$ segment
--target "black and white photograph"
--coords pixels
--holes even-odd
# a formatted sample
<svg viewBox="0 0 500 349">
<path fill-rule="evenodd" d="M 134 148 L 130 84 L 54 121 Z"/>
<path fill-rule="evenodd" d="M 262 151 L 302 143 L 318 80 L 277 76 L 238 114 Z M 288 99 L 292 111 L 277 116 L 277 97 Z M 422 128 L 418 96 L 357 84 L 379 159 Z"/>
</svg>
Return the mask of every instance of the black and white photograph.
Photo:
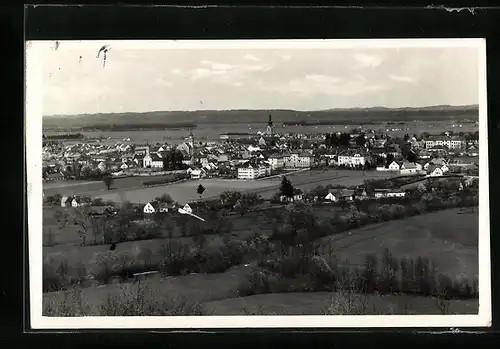
<svg viewBox="0 0 500 349">
<path fill-rule="evenodd" d="M 26 140 L 31 324 L 33 328 L 224 328 L 265 327 L 447 327 L 488 326 L 491 322 L 490 246 L 486 93 L 486 52 L 484 39 L 360 39 L 356 40 L 52 41 L 29 41 L 26 46 Z"/>
</svg>

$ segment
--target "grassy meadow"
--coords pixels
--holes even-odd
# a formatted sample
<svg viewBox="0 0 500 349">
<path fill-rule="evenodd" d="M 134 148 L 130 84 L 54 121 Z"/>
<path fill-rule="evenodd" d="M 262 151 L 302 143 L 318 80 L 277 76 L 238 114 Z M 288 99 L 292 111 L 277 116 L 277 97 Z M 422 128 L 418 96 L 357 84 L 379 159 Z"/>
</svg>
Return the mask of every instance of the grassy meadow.
<svg viewBox="0 0 500 349">
<path fill-rule="evenodd" d="M 224 191 L 233 190 L 244 192 L 254 192 L 266 199 L 271 198 L 278 190 L 281 178 L 262 179 L 256 180 L 229 180 L 215 179 L 189 180 L 184 182 L 151 187 L 144 187 L 142 183 L 151 179 L 147 177 L 128 177 L 116 179 L 113 184 L 111 190 L 107 190 L 103 182 L 89 182 L 60 184 L 54 183 L 44 185 L 44 194 L 48 196 L 58 193 L 62 195 L 89 195 L 93 197 L 99 197 L 106 201 L 110 200 L 119 203 L 125 201 L 144 204 L 162 194 L 169 194 L 174 200 L 182 203 L 199 200 L 199 196 L 196 192 L 197 185 L 202 184 L 206 190 L 203 194 L 202 198 L 216 198 Z M 316 186 L 330 184 L 350 186 L 362 184 L 363 180 L 389 178 L 390 174 L 382 172 L 372 171 L 334 170 L 310 170 L 286 175 L 292 182 L 294 186 L 304 191 L 308 191 Z M 161 180 L 164 176 L 155 176 L 153 180 Z"/>
<path fill-rule="evenodd" d="M 478 275 L 477 241 L 478 237 L 478 221 L 477 214 L 457 209 L 449 209 L 398 220 L 374 224 L 319 239 L 320 250 L 326 261 L 332 254 L 339 259 L 347 258 L 353 265 L 362 265 L 365 255 L 371 253 L 379 256 L 387 246 L 395 258 L 425 256 L 435 261 L 440 271 L 452 277 L 466 277 L 472 279 Z M 252 271 L 252 265 L 242 263 L 223 272 L 213 273 L 192 273 L 181 275 L 171 275 L 157 274 L 137 284 L 128 282 L 107 284 L 91 283 L 89 287 L 82 287 L 78 294 L 86 308 L 85 314 L 101 314 L 110 297 L 119 299 L 138 291 L 138 287 L 148 287 L 151 299 L 166 298 L 170 300 L 186 299 L 204 308 L 204 315 L 286 314 L 331 314 L 357 312 L 362 310 L 341 310 L 339 304 L 332 306 L 332 299 L 338 303 L 339 293 L 309 292 L 274 293 L 247 296 L 240 293 L 240 288 Z M 96 269 L 99 254 L 108 253 L 109 245 L 78 246 L 78 237 L 73 228 L 58 229 L 57 239 L 64 242 L 57 245 L 44 247 L 44 258 L 66 259 L 69 266 L 83 265 L 86 271 Z M 435 298 L 401 295 L 370 295 L 362 301 L 366 303 L 361 313 L 370 314 L 391 313 L 395 314 L 418 313 L 433 314 L 441 311 Z M 256 227 L 260 227 L 262 233 L 271 232 L 263 212 L 255 212 L 240 216 L 229 217 L 233 222 L 232 238 L 244 239 L 252 234 Z M 160 255 L 162 246 L 168 239 L 161 238 L 147 240 L 118 243 L 115 253 L 129 255 L 138 260 L 142 258 L 144 251 L 150 253 L 151 262 Z M 75 290 L 50 292 L 44 294 L 44 305 L 48 314 L 74 295 Z M 447 300 L 447 313 L 477 313 L 477 300 Z M 221 246 L 223 238 L 219 235 L 208 235 L 206 243 L 209 248 L 217 249 Z M 194 246 L 193 238 L 176 236 L 173 240 Z M 50 210 L 46 210 L 45 214 L 50 220 Z M 332 209 L 323 206 L 322 210 Z M 261 220 L 256 219 L 260 214 Z"/>
</svg>

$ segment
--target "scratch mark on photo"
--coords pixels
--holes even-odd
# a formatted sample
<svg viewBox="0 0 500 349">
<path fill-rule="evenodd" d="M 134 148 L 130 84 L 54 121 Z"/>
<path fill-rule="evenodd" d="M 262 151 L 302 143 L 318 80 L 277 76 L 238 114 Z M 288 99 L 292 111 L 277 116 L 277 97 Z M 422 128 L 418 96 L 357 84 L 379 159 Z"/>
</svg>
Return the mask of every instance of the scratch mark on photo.
<svg viewBox="0 0 500 349">
<path fill-rule="evenodd" d="M 107 53 L 109 52 L 110 48 L 110 46 L 109 45 L 105 45 L 101 47 L 97 54 L 96 58 L 99 58 L 102 52 L 103 56 L 103 68 L 105 67 L 107 58 Z"/>
</svg>

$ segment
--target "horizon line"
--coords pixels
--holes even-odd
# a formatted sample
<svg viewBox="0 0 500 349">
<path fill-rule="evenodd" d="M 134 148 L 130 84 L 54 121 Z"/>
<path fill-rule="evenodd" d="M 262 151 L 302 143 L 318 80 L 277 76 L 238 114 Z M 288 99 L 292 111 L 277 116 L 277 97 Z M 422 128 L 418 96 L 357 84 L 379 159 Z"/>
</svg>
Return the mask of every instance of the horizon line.
<svg viewBox="0 0 500 349">
<path fill-rule="evenodd" d="M 165 112 L 169 113 L 176 112 L 187 112 L 191 113 L 196 112 L 220 112 L 243 111 L 267 111 L 269 112 L 276 111 L 307 112 L 341 111 L 354 110 L 382 109 L 393 110 L 410 109 L 415 110 L 433 108 L 441 108 L 445 107 L 452 108 L 462 108 L 466 107 L 473 108 L 479 108 L 479 103 L 474 104 L 454 105 L 442 104 L 412 107 L 390 107 L 382 106 L 360 107 L 330 108 L 311 110 L 312 109 L 302 110 L 282 108 L 277 108 L 269 109 L 263 108 L 251 109 L 247 108 L 237 109 L 183 109 L 161 110 L 155 110 L 136 112 L 132 111 L 110 112 L 79 113 L 77 114 L 54 114 L 42 115 L 42 118 L 69 117 L 74 117 L 98 115 L 134 114 L 143 114 Z"/>
</svg>

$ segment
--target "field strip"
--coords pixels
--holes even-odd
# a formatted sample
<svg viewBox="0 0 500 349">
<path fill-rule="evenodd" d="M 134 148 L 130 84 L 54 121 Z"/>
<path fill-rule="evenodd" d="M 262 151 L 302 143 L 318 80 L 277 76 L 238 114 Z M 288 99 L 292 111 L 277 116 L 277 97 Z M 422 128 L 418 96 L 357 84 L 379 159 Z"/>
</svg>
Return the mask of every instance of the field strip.
<svg viewBox="0 0 500 349">
<path fill-rule="evenodd" d="M 61 188 L 77 186 L 84 185 L 92 184 L 102 182 L 100 181 L 88 181 L 84 182 L 72 183 L 67 183 L 56 185 L 52 185 L 48 186 L 46 185 L 42 188 L 44 189 L 48 189 Z"/>
</svg>

